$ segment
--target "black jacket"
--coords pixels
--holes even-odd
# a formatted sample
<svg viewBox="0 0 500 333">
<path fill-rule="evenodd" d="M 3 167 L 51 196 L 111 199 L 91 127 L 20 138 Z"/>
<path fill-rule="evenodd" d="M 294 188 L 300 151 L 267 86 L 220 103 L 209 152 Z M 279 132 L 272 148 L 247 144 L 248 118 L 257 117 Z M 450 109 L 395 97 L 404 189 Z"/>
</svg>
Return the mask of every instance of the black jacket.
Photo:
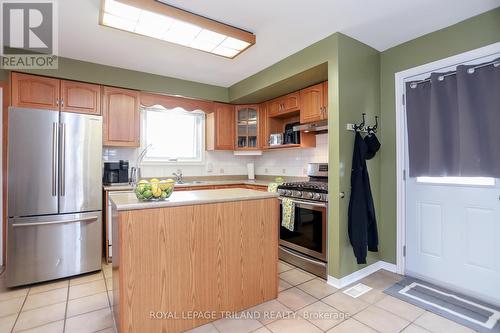
<svg viewBox="0 0 500 333">
<path fill-rule="evenodd" d="M 353 248 L 358 264 L 366 264 L 367 249 L 373 252 L 378 252 L 378 236 L 374 205 L 370 185 L 369 177 L 366 164 L 366 160 L 373 158 L 381 146 L 375 135 L 367 136 L 363 139 L 357 131 L 355 138 L 351 176 L 351 191 L 348 214 L 348 231 L 350 242 Z"/>
</svg>

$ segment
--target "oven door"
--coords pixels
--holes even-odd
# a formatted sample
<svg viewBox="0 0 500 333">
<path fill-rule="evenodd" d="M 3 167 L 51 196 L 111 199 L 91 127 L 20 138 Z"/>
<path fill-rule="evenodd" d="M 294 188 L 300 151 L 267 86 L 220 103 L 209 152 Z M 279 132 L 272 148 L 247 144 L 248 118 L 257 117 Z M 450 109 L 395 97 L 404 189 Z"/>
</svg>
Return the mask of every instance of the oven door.
<svg viewBox="0 0 500 333">
<path fill-rule="evenodd" d="M 291 231 L 281 226 L 282 214 L 282 207 L 280 204 L 280 244 L 286 247 L 307 255 L 326 262 L 327 258 L 326 254 L 327 248 L 326 244 L 327 224 L 327 203 L 317 202 L 312 202 L 296 199 L 292 199 L 295 204 L 295 216 L 294 231 Z"/>
</svg>

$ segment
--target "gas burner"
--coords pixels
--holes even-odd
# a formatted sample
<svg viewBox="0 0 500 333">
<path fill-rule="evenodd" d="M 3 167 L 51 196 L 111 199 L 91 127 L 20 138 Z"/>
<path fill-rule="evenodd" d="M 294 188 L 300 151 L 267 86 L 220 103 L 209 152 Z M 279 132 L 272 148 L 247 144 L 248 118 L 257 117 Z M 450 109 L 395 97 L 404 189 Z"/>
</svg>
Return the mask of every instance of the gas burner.
<svg viewBox="0 0 500 333">
<path fill-rule="evenodd" d="M 319 163 L 310 163 L 308 166 L 308 172 L 309 180 L 300 182 L 290 182 L 284 183 L 278 186 L 278 193 L 283 197 L 299 198 L 304 201 L 313 201 L 328 202 L 328 165 Z"/>
<path fill-rule="evenodd" d="M 322 193 L 328 193 L 328 184 L 325 182 L 320 182 L 310 181 L 306 182 L 291 182 L 285 183 L 277 187 L 282 189 L 301 190 L 305 190 Z"/>
<path fill-rule="evenodd" d="M 278 192 L 281 196 L 288 197 L 297 198 L 314 201 L 319 201 L 328 202 L 328 182 L 308 181 L 306 182 L 289 182 L 278 186 Z"/>
</svg>

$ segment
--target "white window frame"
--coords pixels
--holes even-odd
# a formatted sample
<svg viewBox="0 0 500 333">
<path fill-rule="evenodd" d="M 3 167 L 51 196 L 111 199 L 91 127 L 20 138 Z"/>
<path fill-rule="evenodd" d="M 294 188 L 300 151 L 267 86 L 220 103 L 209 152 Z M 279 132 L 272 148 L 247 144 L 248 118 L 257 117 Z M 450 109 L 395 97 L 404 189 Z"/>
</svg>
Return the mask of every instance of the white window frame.
<svg viewBox="0 0 500 333">
<path fill-rule="evenodd" d="M 175 166 L 196 165 L 205 165 L 206 161 L 205 138 L 205 132 L 206 116 L 205 112 L 201 110 L 187 111 L 179 107 L 177 108 L 184 110 L 184 112 L 189 113 L 201 114 L 203 119 L 199 129 L 200 143 L 200 153 L 199 158 L 195 160 L 171 159 L 156 159 L 148 158 L 147 153 L 140 165 L 154 165 L 158 166 L 165 165 Z M 146 120 L 146 110 L 155 108 L 162 109 L 166 111 L 171 110 L 164 107 L 160 105 L 156 105 L 149 107 L 141 106 L 140 114 L 141 130 L 141 151 L 147 147 L 146 129 L 147 125 Z"/>
</svg>

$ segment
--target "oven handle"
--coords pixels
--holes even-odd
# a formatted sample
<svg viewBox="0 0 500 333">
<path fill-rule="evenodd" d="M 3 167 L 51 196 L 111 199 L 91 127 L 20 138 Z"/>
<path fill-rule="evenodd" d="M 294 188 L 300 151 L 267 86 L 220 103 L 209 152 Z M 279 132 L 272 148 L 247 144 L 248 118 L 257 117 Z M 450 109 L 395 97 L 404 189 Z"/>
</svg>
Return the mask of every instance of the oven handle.
<svg viewBox="0 0 500 333">
<path fill-rule="evenodd" d="M 312 202 L 300 200 L 289 198 L 293 202 L 297 204 L 305 205 L 309 206 L 320 207 L 326 208 L 327 207 L 327 203 L 324 203 Z M 283 197 L 279 197 L 279 200 L 282 201 Z"/>
<path fill-rule="evenodd" d="M 313 264 L 320 265 L 326 267 L 326 263 L 323 262 L 318 260 L 314 260 L 307 257 L 295 251 L 292 251 L 283 246 L 280 246 L 280 249 L 285 252 L 291 255 L 298 256 L 303 260 L 307 261 Z"/>
</svg>

